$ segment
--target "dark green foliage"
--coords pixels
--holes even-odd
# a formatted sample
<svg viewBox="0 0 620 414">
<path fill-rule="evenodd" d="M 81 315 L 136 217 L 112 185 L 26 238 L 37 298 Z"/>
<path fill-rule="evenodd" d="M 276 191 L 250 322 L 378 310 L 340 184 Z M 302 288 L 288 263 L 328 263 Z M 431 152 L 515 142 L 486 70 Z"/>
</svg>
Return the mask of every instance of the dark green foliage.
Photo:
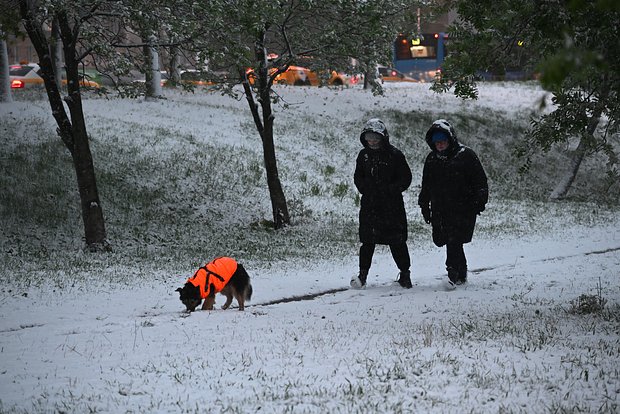
<svg viewBox="0 0 620 414">
<path fill-rule="evenodd" d="M 532 121 L 531 130 L 515 153 L 523 158 L 523 172 L 529 168 L 532 156 L 548 152 L 554 145 L 561 144 L 568 148 L 574 141 L 579 142 L 578 154 L 569 151 L 575 175 L 583 155 L 601 152 L 608 156 L 608 173 L 618 178 L 617 158 L 620 111 L 620 7 L 617 2 L 579 0 L 555 2 L 520 1 L 514 0 L 469 2 L 464 0 L 457 0 L 450 3 L 458 12 L 461 19 L 450 28 L 451 41 L 450 46 L 451 54 L 446 60 L 441 77 L 432 88 L 443 93 L 453 88 L 455 95 L 465 98 L 477 98 L 476 83 L 483 74 L 501 77 L 506 71 L 519 70 L 526 74 L 537 74 L 543 86 L 553 94 L 553 108 L 545 108 L 545 114 Z"/>
</svg>

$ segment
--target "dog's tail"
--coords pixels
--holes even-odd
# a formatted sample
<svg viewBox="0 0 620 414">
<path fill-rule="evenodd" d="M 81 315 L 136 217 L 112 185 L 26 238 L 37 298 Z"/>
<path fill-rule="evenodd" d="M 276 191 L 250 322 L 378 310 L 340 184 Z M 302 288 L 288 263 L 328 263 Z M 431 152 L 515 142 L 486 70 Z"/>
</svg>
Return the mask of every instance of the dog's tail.
<svg viewBox="0 0 620 414">
<path fill-rule="evenodd" d="M 252 286 L 249 282 L 245 291 L 245 300 L 250 301 L 252 296 L 253 290 Z"/>
<path fill-rule="evenodd" d="M 250 277 L 244 267 L 239 262 L 237 268 L 237 269 L 231 280 L 238 292 L 243 292 L 244 298 L 246 300 L 251 300 L 253 289 L 250 281 Z"/>
</svg>

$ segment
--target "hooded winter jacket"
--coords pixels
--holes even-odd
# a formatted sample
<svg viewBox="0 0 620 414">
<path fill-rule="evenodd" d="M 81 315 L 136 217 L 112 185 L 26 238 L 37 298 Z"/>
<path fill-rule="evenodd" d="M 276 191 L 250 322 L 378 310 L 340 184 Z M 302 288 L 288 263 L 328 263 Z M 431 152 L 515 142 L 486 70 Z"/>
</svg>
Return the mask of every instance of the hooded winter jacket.
<svg viewBox="0 0 620 414">
<path fill-rule="evenodd" d="M 359 238 L 362 243 L 383 244 L 398 244 L 407 241 L 407 222 L 402 193 L 410 186 L 412 178 L 411 171 L 403 153 L 390 144 L 388 131 L 383 122 L 377 119 L 371 119 L 364 128 L 360 136 L 360 142 L 364 148 L 358 153 L 354 175 L 354 182 L 361 195 L 361 206 L 359 216 Z M 363 136 L 369 131 L 376 132 L 382 136 L 382 144 L 380 149 L 371 149 Z"/>
<path fill-rule="evenodd" d="M 423 169 L 422 186 L 418 199 L 418 203 L 422 209 L 431 208 L 431 222 L 433 229 L 433 241 L 438 247 L 452 242 L 459 243 L 467 243 L 471 241 L 473 235 L 477 214 L 483 211 L 488 200 L 488 187 L 486 174 L 475 152 L 471 149 L 459 143 L 454 130 L 447 121 L 442 119 L 434 122 L 424 138 L 432 151 L 426 158 Z M 441 130 L 448 134 L 449 147 L 441 153 L 437 151 L 432 141 L 433 132 Z"/>
<path fill-rule="evenodd" d="M 219 257 L 197 270 L 193 276 L 186 281 L 199 288 L 201 297 L 203 299 L 207 298 L 211 292 L 211 288 L 213 288 L 215 293 L 221 292 L 232 277 L 237 269 L 238 265 L 236 261 L 229 257 Z"/>
</svg>

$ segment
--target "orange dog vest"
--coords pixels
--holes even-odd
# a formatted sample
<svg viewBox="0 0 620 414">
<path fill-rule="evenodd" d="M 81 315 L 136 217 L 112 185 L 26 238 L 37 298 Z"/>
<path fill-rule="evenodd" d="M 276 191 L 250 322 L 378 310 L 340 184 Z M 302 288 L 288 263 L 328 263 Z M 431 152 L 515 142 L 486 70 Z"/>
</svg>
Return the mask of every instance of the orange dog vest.
<svg viewBox="0 0 620 414">
<path fill-rule="evenodd" d="M 199 288 L 201 297 L 203 299 L 207 298 L 210 293 L 211 286 L 213 286 L 216 293 L 221 292 L 233 275 L 237 269 L 237 262 L 233 259 L 229 257 L 220 257 L 215 259 L 211 262 L 199 268 L 193 276 L 186 281 Z"/>
</svg>

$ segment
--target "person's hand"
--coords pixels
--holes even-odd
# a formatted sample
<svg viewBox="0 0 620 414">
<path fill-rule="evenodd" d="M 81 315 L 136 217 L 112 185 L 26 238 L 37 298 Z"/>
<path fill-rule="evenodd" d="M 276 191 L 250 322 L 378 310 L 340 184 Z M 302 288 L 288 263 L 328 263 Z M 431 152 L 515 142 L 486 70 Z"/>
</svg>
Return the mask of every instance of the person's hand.
<svg viewBox="0 0 620 414">
<path fill-rule="evenodd" d="M 422 206 L 421 209 L 422 214 L 425 222 L 428 224 L 432 223 L 431 222 L 431 217 L 432 219 L 430 207 L 426 206 Z"/>
</svg>

